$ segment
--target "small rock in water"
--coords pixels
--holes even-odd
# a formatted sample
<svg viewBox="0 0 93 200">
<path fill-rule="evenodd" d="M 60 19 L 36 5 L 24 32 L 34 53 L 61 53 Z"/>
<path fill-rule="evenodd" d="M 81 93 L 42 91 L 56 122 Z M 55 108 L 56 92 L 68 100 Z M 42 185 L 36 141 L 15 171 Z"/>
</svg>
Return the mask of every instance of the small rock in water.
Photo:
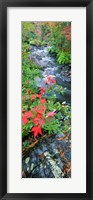
<svg viewBox="0 0 93 200">
<path fill-rule="evenodd" d="M 30 160 L 30 157 L 27 157 L 25 160 L 26 165 Z"/>
<path fill-rule="evenodd" d="M 66 101 L 62 102 L 62 105 L 65 105 L 66 103 Z"/>
<path fill-rule="evenodd" d="M 32 170 L 33 170 L 35 166 L 34 163 L 32 163 L 30 168 L 32 172 Z"/>
</svg>

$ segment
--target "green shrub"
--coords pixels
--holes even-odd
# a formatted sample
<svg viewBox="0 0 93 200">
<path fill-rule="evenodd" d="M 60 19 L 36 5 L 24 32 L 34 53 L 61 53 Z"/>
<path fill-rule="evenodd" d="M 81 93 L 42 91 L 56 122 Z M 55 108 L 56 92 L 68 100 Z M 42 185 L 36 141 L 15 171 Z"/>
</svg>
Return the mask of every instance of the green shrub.
<svg viewBox="0 0 93 200">
<path fill-rule="evenodd" d="M 57 55 L 57 62 L 60 64 L 67 64 L 71 63 L 71 56 L 69 52 L 59 52 Z"/>
</svg>

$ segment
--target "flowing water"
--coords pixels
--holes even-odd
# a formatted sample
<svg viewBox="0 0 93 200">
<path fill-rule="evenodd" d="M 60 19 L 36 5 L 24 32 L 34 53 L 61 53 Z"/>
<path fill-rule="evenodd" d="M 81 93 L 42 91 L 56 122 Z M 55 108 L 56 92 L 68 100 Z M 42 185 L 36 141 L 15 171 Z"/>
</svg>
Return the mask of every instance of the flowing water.
<svg viewBox="0 0 93 200">
<path fill-rule="evenodd" d="M 31 52 L 30 59 L 34 61 L 35 64 L 40 66 L 40 69 L 42 73 L 43 77 L 44 78 L 36 77 L 36 82 L 38 87 L 40 87 L 44 86 L 44 79 L 49 75 L 53 76 L 56 80 L 57 84 L 63 87 L 64 89 L 64 95 L 59 95 L 58 93 L 56 94 L 57 100 L 62 102 L 65 101 L 70 104 L 71 102 L 71 71 L 71 66 L 69 65 L 64 66 L 62 65 L 58 65 L 58 63 L 56 61 L 55 57 L 49 55 L 48 50 L 51 47 L 40 47 L 32 46 L 31 48 Z"/>
</svg>

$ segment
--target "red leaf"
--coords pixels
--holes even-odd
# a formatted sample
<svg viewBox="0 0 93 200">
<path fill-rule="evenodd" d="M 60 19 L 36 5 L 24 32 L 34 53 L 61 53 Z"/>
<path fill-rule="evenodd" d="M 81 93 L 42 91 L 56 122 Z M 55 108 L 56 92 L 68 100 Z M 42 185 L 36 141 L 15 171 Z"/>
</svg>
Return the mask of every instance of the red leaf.
<svg viewBox="0 0 93 200">
<path fill-rule="evenodd" d="M 47 84 L 51 85 L 56 84 L 56 80 L 50 75 L 48 76 L 47 76 L 45 80 L 45 84 Z"/>
<path fill-rule="evenodd" d="M 34 133 L 34 137 L 35 137 L 39 134 L 43 135 L 42 134 L 42 130 L 40 126 L 34 126 L 31 131 L 32 132 Z"/>
<path fill-rule="evenodd" d="M 34 121 L 35 125 L 39 125 L 40 127 L 44 124 L 45 124 L 44 120 L 42 118 L 42 113 L 38 113 L 36 117 L 36 118 L 33 119 L 33 123 Z"/>
<path fill-rule="evenodd" d="M 37 94 L 33 94 L 31 98 L 31 100 L 33 100 L 37 98 L 41 98 L 41 95 Z"/>
<path fill-rule="evenodd" d="M 25 124 L 27 124 L 28 120 L 25 116 L 22 118 L 22 123 Z"/>
<path fill-rule="evenodd" d="M 37 118 L 42 118 L 42 114 L 40 113 L 38 113 L 37 116 Z"/>
<path fill-rule="evenodd" d="M 52 117 L 56 114 L 55 111 L 57 110 L 55 110 L 51 112 L 48 112 L 46 118 L 48 117 Z"/>
<path fill-rule="evenodd" d="M 37 95 L 35 94 L 36 95 L 32 95 L 31 100 L 33 100 L 37 98 Z"/>
<path fill-rule="evenodd" d="M 34 116 L 31 111 L 28 111 L 24 113 L 24 116 L 28 118 L 33 118 Z"/>
<path fill-rule="evenodd" d="M 33 121 L 36 125 L 40 125 L 41 126 L 45 123 L 43 119 L 42 120 L 42 116 L 43 118 L 42 113 L 38 113 L 36 117 L 36 118 L 33 119 Z"/>
<path fill-rule="evenodd" d="M 28 90 L 28 95 L 32 94 L 31 93 L 31 90 Z"/>
<path fill-rule="evenodd" d="M 36 117 L 33 121 L 35 125 L 39 125 L 40 127 L 45 124 L 44 120 L 37 118 Z"/>
<path fill-rule="evenodd" d="M 46 108 L 46 106 L 44 105 L 40 105 L 38 106 L 37 106 L 31 109 L 33 113 L 34 112 L 41 114 L 45 112 Z"/>
<path fill-rule="evenodd" d="M 46 99 L 42 98 L 44 99 L 40 99 L 40 101 L 43 105 L 44 104 L 46 103 Z"/>
<path fill-rule="evenodd" d="M 41 87 L 40 90 L 40 94 L 43 95 L 45 94 L 46 90 L 46 88 L 45 87 Z"/>
</svg>

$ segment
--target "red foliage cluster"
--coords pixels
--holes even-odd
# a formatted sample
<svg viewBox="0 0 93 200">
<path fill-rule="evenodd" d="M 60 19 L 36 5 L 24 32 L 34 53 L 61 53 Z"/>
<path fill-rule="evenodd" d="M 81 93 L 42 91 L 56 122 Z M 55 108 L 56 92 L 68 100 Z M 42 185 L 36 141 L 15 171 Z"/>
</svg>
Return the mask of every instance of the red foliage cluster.
<svg viewBox="0 0 93 200">
<path fill-rule="evenodd" d="M 35 137 L 39 134 L 43 135 L 42 134 L 42 130 L 40 126 L 34 126 L 31 131 L 32 132 L 34 132 L 34 137 Z"/>
<path fill-rule="evenodd" d="M 47 99 L 43 98 L 44 93 L 45 95 L 46 89 L 45 87 L 41 87 L 40 89 L 40 93 L 38 94 L 32 94 L 30 98 L 31 100 L 32 101 L 36 99 L 37 98 L 39 98 L 41 103 L 41 104 L 32 108 L 30 108 L 32 109 L 28 111 L 22 110 L 23 113 L 22 118 L 22 122 L 25 126 L 29 121 L 30 123 L 30 121 L 34 123 L 35 126 L 31 129 L 31 132 L 33 132 L 35 138 L 38 134 L 42 134 L 42 125 L 44 125 L 48 117 L 53 117 L 55 114 L 55 110 L 51 112 L 48 112 L 45 117 L 46 106 L 45 103 L 46 105 L 46 100 Z M 56 84 L 56 80 L 54 80 L 52 76 L 48 76 L 46 80 L 46 83 L 50 85 L 52 84 Z M 28 95 L 30 95 L 31 94 L 31 90 L 28 90 Z"/>
<path fill-rule="evenodd" d="M 43 118 L 43 115 L 46 109 L 46 106 L 40 105 L 41 106 L 37 106 L 31 109 L 31 111 L 28 111 L 24 112 L 22 120 L 23 124 L 25 125 L 30 121 L 28 120 L 32 120 L 32 122 L 36 125 L 32 128 L 31 132 L 35 133 L 34 134 L 34 138 L 35 137 L 39 134 L 42 134 L 41 128 L 44 123 L 45 125 L 45 122 Z"/>
<path fill-rule="evenodd" d="M 52 79 L 54 78 L 50 75 L 46 77 L 45 84 L 47 84 L 51 85 L 56 84 L 56 80 L 54 79 Z"/>
<path fill-rule="evenodd" d="M 33 113 L 36 113 L 41 114 L 45 112 L 46 110 L 46 106 L 44 105 L 41 105 L 37 106 L 31 109 Z"/>
<path fill-rule="evenodd" d="M 42 98 L 41 100 L 40 98 L 40 102 L 43 104 L 47 103 L 46 102 L 46 99 Z"/>
<path fill-rule="evenodd" d="M 41 87 L 40 90 L 40 94 L 43 95 L 45 94 L 46 90 L 46 88 L 45 87 Z"/>
<path fill-rule="evenodd" d="M 71 26 L 65 26 L 62 31 L 62 32 L 65 36 L 67 40 L 71 40 Z"/>
<path fill-rule="evenodd" d="M 31 100 L 33 100 L 37 98 L 41 98 L 41 95 L 37 94 L 33 94 L 31 98 Z"/>
<path fill-rule="evenodd" d="M 27 117 L 23 116 L 22 121 L 23 124 L 27 124 L 28 122 L 28 121 Z"/>
<path fill-rule="evenodd" d="M 27 111 L 24 113 L 24 117 L 31 118 L 35 117 L 34 116 L 32 112 L 31 111 Z"/>
<path fill-rule="evenodd" d="M 43 95 L 44 95 L 46 91 L 46 88 L 42 87 L 40 89 L 40 94 L 33 94 L 31 98 L 31 100 L 33 100 L 37 98 L 40 98 L 41 100 L 42 96 Z"/>
</svg>

